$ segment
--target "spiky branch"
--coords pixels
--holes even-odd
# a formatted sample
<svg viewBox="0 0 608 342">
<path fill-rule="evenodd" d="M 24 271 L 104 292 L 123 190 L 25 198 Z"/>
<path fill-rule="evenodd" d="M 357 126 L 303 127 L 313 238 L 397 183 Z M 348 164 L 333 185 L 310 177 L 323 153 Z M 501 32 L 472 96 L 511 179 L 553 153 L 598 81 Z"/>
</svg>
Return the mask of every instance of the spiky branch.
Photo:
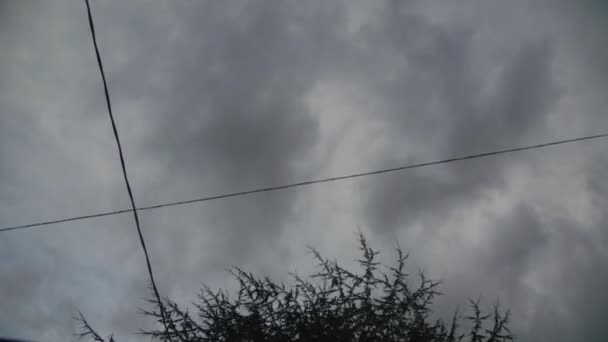
<svg viewBox="0 0 608 342">
<path fill-rule="evenodd" d="M 268 278 L 259 278 L 236 267 L 230 271 L 239 284 L 239 289 L 233 297 L 222 291 L 214 291 L 205 286 L 199 294 L 195 317 L 166 297 L 163 303 L 151 299 L 152 310 L 142 310 L 143 314 L 161 322 L 163 310 L 169 324 L 156 330 L 141 331 L 146 335 L 162 341 L 220 341 L 241 342 L 274 341 L 278 342 L 323 341 L 365 342 L 369 341 L 448 342 L 464 341 L 466 337 L 471 342 L 502 342 L 514 340 L 507 326 L 510 316 L 510 312 L 501 313 L 497 304 L 489 315 L 482 313 L 479 300 L 470 302 L 472 314 L 464 318 L 471 326 L 467 334 L 460 331 L 460 316 L 456 313 L 449 324 L 431 318 L 433 300 L 439 295 L 439 282 L 427 279 L 423 273 L 419 271 L 417 286 L 412 286 L 404 266 L 408 257 L 398 247 L 396 265 L 383 268 L 377 260 L 378 252 L 369 247 L 363 235 L 359 235 L 359 242 L 362 258 L 357 260 L 362 269 L 360 273 L 353 272 L 323 257 L 314 249 L 309 249 L 318 264 L 318 271 L 307 280 L 293 274 L 293 286 L 274 282 Z M 80 336 L 91 338 L 95 341 L 105 341 L 91 327 L 81 315 L 83 331 Z"/>
</svg>

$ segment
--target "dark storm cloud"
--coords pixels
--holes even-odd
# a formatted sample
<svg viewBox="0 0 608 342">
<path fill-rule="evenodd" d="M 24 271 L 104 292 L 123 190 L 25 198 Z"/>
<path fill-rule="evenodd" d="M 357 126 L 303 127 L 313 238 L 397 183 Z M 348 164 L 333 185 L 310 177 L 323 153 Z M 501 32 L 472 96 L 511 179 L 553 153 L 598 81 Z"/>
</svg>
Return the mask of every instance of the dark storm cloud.
<svg viewBox="0 0 608 342">
<path fill-rule="evenodd" d="M 568 307 L 568 318 L 571 322 L 571 331 L 580 333 L 571 337 L 589 341 L 603 341 L 608 339 L 608 328 L 605 323 L 605 319 L 608 315 L 608 294 L 605 290 L 605 286 L 608 282 L 608 214 L 606 210 L 608 206 L 608 186 L 606 182 L 606 174 L 608 174 L 608 155 L 605 154 L 592 163 L 588 176 L 588 184 L 590 191 L 590 195 L 593 199 L 593 209 L 597 216 L 596 224 L 591 225 L 591 231 L 585 236 L 571 236 L 565 243 L 564 253 L 571 252 L 567 248 L 576 248 L 584 254 L 584 258 L 567 258 L 564 269 L 565 275 L 562 279 L 567 279 L 564 284 L 568 290 L 564 291 Z"/>
<path fill-rule="evenodd" d="M 390 32 L 396 32 L 382 50 L 377 44 L 376 49 L 390 52 L 403 57 L 403 65 L 393 70 L 395 81 L 374 83 L 386 103 L 391 104 L 386 112 L 388 147 L 384 156 L 380 158 L 382 165 L 397 165 L 409 162 L 419 162 L 522 145 L 539 140 L 552 111 L 564 94 L 554 75 L 553 64 L 556 51 L 554 40 L 543 38 L 521 42 L 512 54 L 508 54 L 494 63 L 494 70 L 485 68 L 481 60 L 487 51 L 474 43 L 474 29 L 448 29 L 430 24 L 417 17 L 410 17 L 395 9 L 383 20 Z M 542 217 L 535 208 L 542 207 L 544 203 L 527 203 L 518 205 L 505 216 L 492 219 L 487 228 L 491 233 L 481 246 L 473 247 L 475 257 L 459 267 L 458 262 L 445 265 L 454 269 L 447 278 L 445 288 L 448 294 L 441 311 L 447 312 L 462 303 L 462 298 L 483 295 L 486 300 L 498 299 L 510 306 L 522 320 L 513 324 L 523 341 L 545 340 L 568 341 L 584 336 L 584 340 L 601 341 L 607 336 L 600 317 L 605 317 L 608 304 L 597 288 L 606 273 L 605 255 L 605 234 L 594 228 L 590 234 L 604 242 L 600 246 L 582 238 L 581 223 L 566 217 Z M 464 229 L 444 221 L 451 213 L 476 212 L 473 207 L 490 199 L 488 194 L 505 188 L 508 172 L 527 157 L 519 155 L 495 158 L 426 169 L 378 179 L 371 183 L 366 213 L 370 228 L 383 234 L 409 229 L 413 223 L 423 223 L 425 240 L 437 238 L 437 228 Z M 555 277 L 539 280 L 544 286 L 542 295 L 530 289 L 526 281 L 535 274 L 543 274 L 544 266 L 538 264 L 538 258 L 546 258 L 557 264 Z M 574 247 L 590 251 L 585 266 L 572 259 L 570 252 Z M 599 119 L 595 113 L 578 113 L 590 122 Z M 599 230 L 606 232 L 605 224 L 598 223 Z M 412 247 L 414 252 L 424 253 L 422 248 Z M 549 322 L 565 322 L 559 328 Z M 596 72 L 594 67 L 587 66 L 592 74 Z M 571 298 L 562 300 L 567 292 Z M 388 18 L 400 18 L 392 23 Z"/>
<path fill-rule="evenodd" d="M 602 1 L 592 0 L 587 0 L 576 3 L 567 3 L 564 7 L 576 20 L 577 29 L 574 34 L 577 44 L 580 49 L 576 52 L 581 54 L 586 65 L 586 70 L 592 78 L 606 86 L 606 76 L 608 73 L 608 47 L 601 43 L 605 38 L 605 35 L 608 30 L 608 25 L 607 21 L 608 15 L 608 7 L 606 3 Z"/>
<path fill-rule="evenodd" d="M 345 18 L 335 5 L 316 1 L 304 3 L 273 1 L 255 5 L 250 2 L 232 2 L 228 7 L 209 2 L 175 6 L 176 14 L 182 19 L 173 28 L 181 37 L 170 42 L 165 35 L 143 45 L 140 53 L 142 57 L 160 43 L 167 59 L 162 66 L 166 72 L 165 88 L 158 92 L 157 105 L 143 116 L 154 123 L 137 153 L 152 156 L 163 168 L 166 177 L 144 187 L 142 201 L 159 200 L 158 194 L 181 183 L 190 190 L 186 193 L 181 192 L 180 197 L 194 197 L 286 183 L 308 177 L 314 165 L 305 165 L 300 162 L 309 157 L 319 138 L 317 119 L 305 103 L 306 95 L 336 59 L 331 57 L 336 51 Z M 231 256 L 236 262 L 252 248 L 272 242 L 275 236 L 280 236 L 284 219 L 289 216 L 295 192 L 276 192 L 271 196 L 261 195 L 245 200 L 226 200 L 211 215 L 224 218 L 209 224 L 200 223 L 219 236 L 223 236 L 234 251 Z M 126 89 L 118 70 L 115 83 Z"/>
<path fill-rule="evenodd" d="M 237 188 L 286 181 L 292 162 L 303 157 L 317 139 L 317 124 L 305 105 L 304 96 L 318 76 L 320 62 L 311 62 L 315 57 L 306 54 L 307 51 L 323 51 L 323 44 L 327 42 L 320 34 L 331 35 L 336 28 L 327 17 L 328 6 L 321 6 L 313 2 L 301 9 L 301 19 L 291 2 L 269 2 L 260 7 L 246 3 L 236 9 L 214 5 L 197 6 L 187 9 L 201 16 L 186 22 L 180 32 L 193 39 L 177 46 L 169 81 L 171 85 L 157 130 L 151 139 L 151 149 L 160 151 L 171 171 L 209 174 L 225 178 L 224 182 Z M 340 17 L 330 10 L 333 21 L 340 21 Z"/>
<path fill-rule="evenodd" d="M 446 313 L 464 306 L 463 298 L 481 298 L 488 306 L 494 301 L 499 301 L 501 305 L 509 307 L 513 314 L 512 329 L 518 341 L 569 341 L 581 339 L 587 341 L 602 341 L 608 336 L 603 319 L 608 311 L 608 301 L 600 287 L 607 281 L 608 264 L 605 260 L 608 247 L 605 238 L 608 232 L 602 224 L 577 222 L 567 215 L 547 216 L 540 213 L 536 208 L 541 207 L 542 203 L 520 203 L 513 209 L 499 215 L 491 215 L 481 234 L 486 237 L 471 245 L 471 258 L 448 264 L 451 269 L 443 280 L 446 296 L 438 304 L 438 312 Z M 602 194 L 603 204 L 597 204 L 596 211 L 606 202 Z"/>
<path fill-rule="evenodd" d="M 585 177 L 588 190 L 582 200 L 590 199 L 590 211 L 583 221 L 573 218 L 565 207 L 562 212 L 548 215 L 540 210 L 546 203 L 518 199 L 518 205 L 512 210 L 499 216 L 491 216 L 491 223 L 485 225 L 482 234 L 486 237 L 475 247 L 474 258 L 455 268 L 445 280 L 447 299 L 441 306 L 441 311 L 445 312 L 462 304 L 461 298 L 482 296 L 487 301 L 493 298 L 510 307 L 514 315 L 513 325 L 518 341 L 604 341 L 608 335 L 604 322 L 608 309 L 608 299 L 601 287 L 608 281 L 608 220 L 605 212 L 608 192 L 604 179 L 608 168 L 605 155 L 596 153 L 597 161 L 592 162 Z M 564 183 L 572 182 L 574 179 L 565 179 Z M 560 196 L 569 196 L 561 192 Z"/>
<path fill-rule="evenodd" d="M 493 232 L 490 236 L 490 241 L 486 241 L 488 249 L 484 252 L 487 256 L 483 260 L 485 273 L 494 275 L 491 278 L 503 287 L 513 291 L 521 291 L 522 276 L 527 273 L 531 261 L 535 259 L 535 254 L 547 246 L 549 238 L 544 230 L 543 222 L 533 208 L 520 204 L 520 206 L 511 211 L 505 217 L 499 218 L 493 227 Z"/>
<path fill-rule="evenodd" d="M 383 165 L 404 164 L 403 155 L 410 161 L 427 161 L 517 146 L 538 131 L 559 98 L 559 91 L 551 72 L 553 49 L 551 41 L 545 40 L 521 44 L 510 59 L 494 68 L 500 71 L 483 70 L 481 61 L 487 52 L 472 43 L 472 29 L 448 30 L 426 22 L 421 18 L 398 15 L 394 11 L 382 18 L 390 31 L 387 51 L 393 49 L 404 62 L 403 72 L 393 71 L 397 74 L 393 81 L 381 85 L 382 91 L 379 95 L 388 106 L 385 117 L 388 147 L 381 161 Z M 510 156 L 450 165 L 434 170 L 414 170 L 405 176 L 380 178 L 370 190 L 367 211 L 370 226 L 381 231 L 400 229 L 403 225 L 422 217 L 432 217 L 439 220 L 461 205 L 482 198 L 484 193 L 501 185 L 508 163 L 515 161 Z"/>
<path fill-rule="evenodd" d="M 521 333 L 522 341 L 534 341 L 543 340 L 564 341 L 581 340 L 597 342 L 606 340 L 608 333 L 605 323 L 605 318 L 608 313 L 608 297 L 603 289 L 608 279 L 608 270 L 607 253 L 608 249 L 606 221 L 605 216 L 597 226 L 591 225 L 585 227 L 586 234 L 580 234 L 580 229 L 583 224 L 566 219 L 556 224 L 562 231 L 554 231 L 551 239 L 554 246 L 550 255 L 553 262 L 558 265 L 556 275 L 548 282 L 552 285 L 543 290 L 542 299 L 535 298 L 538 302 L 536 306 L 535 313 L 529 320 L 529 327 Z M 603 197 L 603 209 L 607 203 Z M 596 210 L 603 210 L 598 206 Z"/>
<path fill-rule="evenodd" d="M 493 24 L 484 28 L 457 17 L 458 25 L 447 24 L 415 8 L 445 2 L 387 1 L 179 1 L 163 4 L 146 1 L 93 2 L 102 53 L 137 202 L 141 206 L 328 176 L 319 173 L 335 160 L 359 160 L 367 169 L 493 150 L 544 140 L 547 127 L 595 126 L 606 121 L 604 113 L 579 113 L 555 124 L 554 107 L 565 96 L 555 79 L 555 56 L 564 53 L 562 36 L 546 37 L 535 29 L 551 26 L 531 15 L 535 25 L 524 26 L 529 10 L 519 2 L 480 6 L 480 14 Z M 513 325 L 523 340 L 603 340 L 606 297 L 599 289 L 607 280 L 606 250 L 608 242 L 605 181 L 606 163 L 598 163 L 590 170 L 562 154 L 557 162 L 548 152 L 545 159 L 573 168 L 572 173 L 590 177 L 582 194 L 559 192 L 551 198 L 560 207 L 570 198 L 594 197 L 595 218 L 572 219 L 567 210 L 547 211 L 545 201 L 531 198 L 534 193 L 549 196 L 558 190 L 533 186 L 513 190 L 514 167 L 560 184 L 575 181 L 528 163 L 524 154 L 447 165 L 362 181 L 365 203 L 355 215 L 370 227 L 370 239 L 383 241 L 420 223 L 427 228 L 419 245 L 403 241 L 418 263 L 445 268 L 445 303 L 439 313 L 447 315 L 468 296 L 483 295 L 488 302 L 498 298 L 515 312 Z M 0 116 L 0 221 L 5 224 L 127 207 L 82 3 L 0 2 L 0 106 L 6 114 Z M 68 339 L 75 326 L 70 317 L 80 309 L 104 332 L 114 331 L 125 341 L 147 323 L 136 313 L 148 283 L 131 216 L 121 216 L 23 233 L 0 240 L 0 308 L 0 334 L 46 340 Z M 351 240 L 354 227 L 332 226 L 349 206 L 358 201 L 342 194 L 347 182 L 311 189 L 308 220 L 323 227 L 309 227 L 295 219 L 301 191 L 284 191 L 141 213 L 142 223 L 161 292 L 183 303 L 193 299 L 201 281 L 216 287 L 228 287 L 223 270 L 236 264 L 257 273 L 281 276 L 294 266 L 308 265 L 309 258 L 294 261 L 294 255 L 321 229 L 337 240 Z M 601 94 L 599 59 L 590 52 L 601 48 L 597 34 L 588 42 L 581 33 L 577 52 L 593 61 L 585 69 L 596 81 L 584 89 Z M 331 101 L 346 98 L 346 111 L 321 103 L 319 114 L 309 100 L 320 91 Z M 380 131 L 356 146 L 340 145 L 355 128 L 365 133 Z M 324 125 L 323 115 L 342 116 L 347 124 L 331 132 Z M 505 16 L 501 8 L 518 17 L 517 23 L 494 27 L 494 19 Z M 327 243 L 337 255 L 349 254 L 334 240 Z M 353 100 L 333 88 L 353 87 Z M 352 172 L 350 164 L 336 169 L 339 174 Z M 368 147 L 380 141 L 384 147 L 371 153 Z M 478 39 L 481 32 L 499 43 Z M 452 213 L 466 219 L 451 223 Z"/>
</svg>

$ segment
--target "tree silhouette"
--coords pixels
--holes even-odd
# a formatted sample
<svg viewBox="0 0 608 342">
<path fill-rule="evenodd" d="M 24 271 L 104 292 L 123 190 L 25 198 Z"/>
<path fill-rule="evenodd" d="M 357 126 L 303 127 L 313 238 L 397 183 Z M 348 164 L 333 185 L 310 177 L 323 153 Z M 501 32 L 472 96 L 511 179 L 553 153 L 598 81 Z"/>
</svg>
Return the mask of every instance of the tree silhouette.
<svg viewBox="0 0 608 342">
<path fill-rule="evenodd" d="M 439 282 L 427 279 L 420 271 L 416 287 L 411 285 L 404 266 L 408 257 L 398 247 L 396 265 L 385 267 L 375 260 L 379 252 L 369 247 L 364 237 L 360 233 L 359 242 L 362 258 L 357 260 L 362 269 L 360 273 L 351 272 L 337 263 L 322 257 L 316 250 L 311 248 L 311 252 L 318 263 L 318 271 L 310 276 L 310 281 L 292 273 L 294 284 L 287 286 L 267 278 L 259 278 L 238 268 L 234 268 L 230 271 L 239 284 L 239 290 L 231 296 L 225 290 L 214 291 L 207 287 L 203 288 L 194 306 L 197 312 L 194 316 L 166 297 L 162 302 L 151 299 L 153 310 L 142 310 L 143 314 L 157 321 L 161 328 L 140 333 L 162 341 L 292 342 L 303 341 L 369 342 L 373 341 L 442 342 L 468 341 L 473 342 L 501 342 L 514 340 L 507 326 L 510 315 L 509 311 L 502 313 L 497 304 L 489 315 L 481 312 L 479 301 L 470 301 L 472 314 L 463 318 L 456 312 L 448 324 L 443 319 L 433 319 L 431 307 L 433 301 L 439 294 Z M 82 324 L 81 337 L 87 337 L 99 342 L 105 341 L 91 326 L 82 314 L 77 318 Z M 168 323 L 162 326 L 161 311 L 168 319 Z M 464 332 L 461 326 L 465 324 L 469 326 Z M 111 342 L 115 339 L 110 336 L 106 341 Z"/>
</svg>

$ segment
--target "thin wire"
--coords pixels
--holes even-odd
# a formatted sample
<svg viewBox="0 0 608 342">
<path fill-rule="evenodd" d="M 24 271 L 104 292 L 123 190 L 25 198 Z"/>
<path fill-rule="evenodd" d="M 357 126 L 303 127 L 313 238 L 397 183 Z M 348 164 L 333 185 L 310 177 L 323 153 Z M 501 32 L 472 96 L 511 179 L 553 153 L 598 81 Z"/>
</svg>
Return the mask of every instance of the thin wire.
<svg viewBox="0 0 608 342">
<path fill-rule="evenodd" d="M 608 133 L 600 134 L 528 146 L 495 151 L 458 157 L 423 163 L 406 165 L 397 167 L 377 170 L 334 177 L 305 181 L 301 182 L 237 192 L 194 199 L 148 206 L 137 208 L 138 211 L 150 210 L 193 203 L 209 201 L 258 193 L 272 191 L 343 180 L 387 173 L 448 163 L 492 156 L 564 144 L 608 137 Z M 127 209 L 125 210 L 119 210 L 55 220 L 4 228 L 0 229 L 1 232 L 55 224 L 67 222 L 121 214 L 133 211 L 133 209 Z"/>
<path fill-rule="evenodd" d="M 143 235 L 141 229 L 138 215 L 133 193 L 128 179 L 126 165 L 119 136 L 112 109 L 106 78 L 97 42 L 92 14 L 89 0 L 85 0 L 92 39 L 99 69 L 102 79 L 107 108 L 111 123 L 120 159 L 122 171 L 127 190 L 131 204 L 133 215 L 137 229 L 138 236 L 143 250 L 152 287 L 155 296 L 159 304 L 159 308 L 161 313 L 162 323 L 166 326 L 166 321 L 161 298 L 156 285 L 150 260 Z"/>
</svg>

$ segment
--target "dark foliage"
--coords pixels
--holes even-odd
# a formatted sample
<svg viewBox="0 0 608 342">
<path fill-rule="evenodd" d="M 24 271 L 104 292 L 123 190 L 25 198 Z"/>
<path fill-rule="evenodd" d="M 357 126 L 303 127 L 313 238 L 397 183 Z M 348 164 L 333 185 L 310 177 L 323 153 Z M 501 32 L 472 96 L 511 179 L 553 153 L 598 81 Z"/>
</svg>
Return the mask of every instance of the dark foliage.
<svg viewBox="0 0 608 342">
<path fill-rule="evenodd" d="M 231 271 L 240 286 L 238 292 L 232 297 L 223 291 L 213 291 L 207 287 L 203 289 L 195 306 L 197 311 L 194 316 L 167 298 L 161 303 L 151 299 L 154 309 L 141 311 L 156 320 L 162 328 L 141 333 L 162 341 L 234 341 L 238 342 L 355 341 L 452 342 L 459 341 L 482 342 L 505 342 L 513 339 L 508 328 L 509 312 L 501 313 L 497 304 L 491 314 L 482 314 L 478 301 L 470 301 L 472 315 L 462 318 L 456 313 L 449 323 L 431 318 L 431 305 L 434 298 L 441 294 L 438 290 L 439 283 L 428 279 L 419 271 L 416 287 L 410 284 L 405 268 L 406 256 L 398 248 L 396 265 L 382 269 L 376 259 L 378 252 L 368 246 L 364 237 L 360 234 L 359 239 L 362 258 L 358 261 L 363 273 L 354 273 L 340 266 L 337 262 L 325 259 L 316 250 L 310 249 L 318 263 L 318 272 L 311 276 L 311 282 L 293 274 L 294 284 L 290 286 L 276 283 L 267 278 L 259 278 L 238 268 Z M 96 341 L 104 341 L 81 315 L 79 319 L 83 325 L 82 337 L 89 337 Z M 161 311 L 168 319 L 168 325 L 162 325 Z M 459 326 L 460 322 L 470 327 L 464 333 Z"/>
</svg>

